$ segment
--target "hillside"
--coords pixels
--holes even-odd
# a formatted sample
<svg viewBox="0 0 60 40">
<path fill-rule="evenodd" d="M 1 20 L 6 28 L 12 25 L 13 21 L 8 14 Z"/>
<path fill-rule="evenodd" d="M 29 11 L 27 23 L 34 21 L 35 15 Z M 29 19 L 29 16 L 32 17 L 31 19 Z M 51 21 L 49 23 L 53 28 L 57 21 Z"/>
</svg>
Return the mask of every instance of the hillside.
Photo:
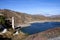
<svg viewBox="0 0 60 40">
<path fill-rule="evenodd" d="M 5 10 L 0 10 L 0 14 L 1 12 L 7 19 L 11 20 L 12 17 L 14 17 L 15 21 L 15 25 L 25 24 L 32 21 L 43 20 L 44 20 L 45 17 L 43 16 L 33 16 L 29 14 L 19 12 L 11 11 L 13 10 L 3 9 Z"/>
<path fill-rule="evenodd" d="M 42 15 L 34 15 L 23 13 L 10 10 L 6 9 L 0 9 L 0 14 L 3 14 L 3 16 L 7 17 L 5 18 L 11 21 L 11 18 L 14 17 L 15 21 L 15 26 L 18 26 L 22 24 L 28 24 L 29 22 L 38 21 L 52 21 L 56 20 L 54 21 L 60 20 L 60 15 L 59 17 L 55 16 L 57 17 L 46 17 Z"/>
</svg>

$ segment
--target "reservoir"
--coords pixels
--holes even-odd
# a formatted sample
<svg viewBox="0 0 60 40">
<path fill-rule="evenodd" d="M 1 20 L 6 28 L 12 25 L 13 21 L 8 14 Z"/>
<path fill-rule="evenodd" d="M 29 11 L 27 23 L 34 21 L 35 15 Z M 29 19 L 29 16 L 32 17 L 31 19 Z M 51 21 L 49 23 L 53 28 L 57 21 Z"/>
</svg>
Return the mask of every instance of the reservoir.
<svg viewBox="0 0 60 40">
<path fill-rule="evenodd" d="M 60 27 L 60 22 L 48 22 L 40 23 L 36 22 L 38 23 L 32 23 L 30 26 L 22 28 L 21 31 L 25 32 L 23 33 L 34 34 L 40 32 L 46 31 L 46 30 L 58 27 Z"/>
</svg>

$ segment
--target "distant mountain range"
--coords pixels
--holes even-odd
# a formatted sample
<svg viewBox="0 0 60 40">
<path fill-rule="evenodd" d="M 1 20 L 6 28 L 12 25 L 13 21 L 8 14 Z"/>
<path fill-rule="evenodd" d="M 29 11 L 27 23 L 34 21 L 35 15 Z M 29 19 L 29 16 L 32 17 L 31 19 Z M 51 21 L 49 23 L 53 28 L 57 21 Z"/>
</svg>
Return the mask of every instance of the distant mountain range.
<svg viewBox="0 0 60 40">
<path fill-rule="evenodd" d="M 14 11 L 7 9 L 0 9 L 0 14 L 4 14 L 2 15 L 4 16 L 11 21 L 11 18 L 14 17 L 15 21 L 15 25 L 26 24 L 30 23 L 28 22 L 39 21 L 55 21 L 53 20 L 57 21 L 60 20 L 60 15 L 55 15 L 48 17 L 47 17 L 43 15 L 34 15 L 23 13 Z"/>
</svg>

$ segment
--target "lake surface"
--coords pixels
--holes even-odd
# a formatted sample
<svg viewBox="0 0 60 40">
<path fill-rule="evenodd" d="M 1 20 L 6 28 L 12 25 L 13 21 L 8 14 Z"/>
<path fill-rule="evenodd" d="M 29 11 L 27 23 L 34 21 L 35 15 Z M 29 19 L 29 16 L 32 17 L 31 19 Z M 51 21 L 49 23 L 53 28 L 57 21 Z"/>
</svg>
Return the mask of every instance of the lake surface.
<svg viewBox="0 0 60 40">
<path fill-rule="evenodd" d="M 60 22 L 45 22 L 43 23 L 32 23 L 31 26 L 26 27 L 21 29 L 21 31 L 25 32 L 23 33 L 34 34 L 40 32 L 45 31 L 52 28 L 59 27 L 60 27 Z"/>
</svg>

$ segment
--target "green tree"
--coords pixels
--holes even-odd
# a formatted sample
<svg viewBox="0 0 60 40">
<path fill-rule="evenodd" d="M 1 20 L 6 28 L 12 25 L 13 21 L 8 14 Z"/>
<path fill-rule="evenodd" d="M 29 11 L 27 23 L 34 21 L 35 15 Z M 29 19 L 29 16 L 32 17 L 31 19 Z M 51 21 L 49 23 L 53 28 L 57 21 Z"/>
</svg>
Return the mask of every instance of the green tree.
<svg viewBox="0 0 60 40">
<path fill-rule="evenodd" d="M 5 24 L 5 18 L 6 17 L 0 16 L 0 24 Z"/>
</svg>

